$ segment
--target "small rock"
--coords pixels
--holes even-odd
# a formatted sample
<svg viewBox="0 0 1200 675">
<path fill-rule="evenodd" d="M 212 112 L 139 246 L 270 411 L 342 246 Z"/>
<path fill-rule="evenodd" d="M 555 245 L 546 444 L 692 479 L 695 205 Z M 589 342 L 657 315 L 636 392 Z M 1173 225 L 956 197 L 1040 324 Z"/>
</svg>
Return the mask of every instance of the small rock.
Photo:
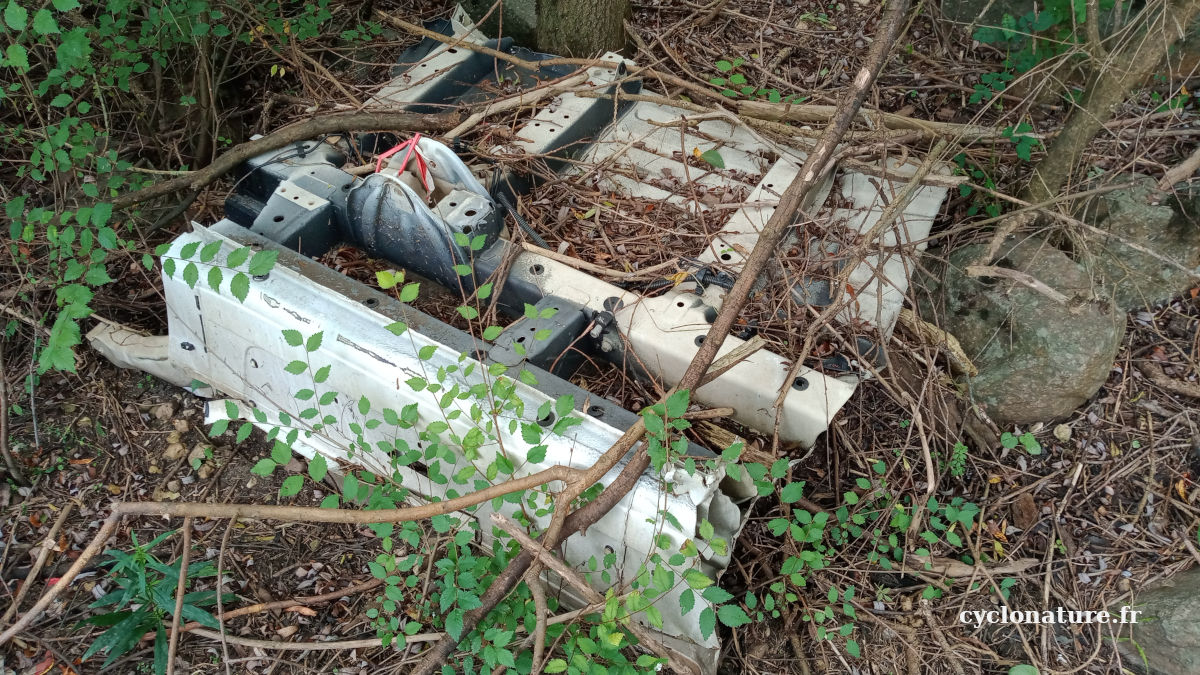
<svg viewBox="0 0 1200 675">
<path fill-rule="evenodd" d="M 154 406 L 150 411 L 152 416 L 160 421 L 170 419 L 175 413 L 175 405 L 171 401 Z"/>
<path fill-rule="evenodd" d="M 214 470 L 211 463 L 206 462 L 199 467 L 196 471 L 197 477 L 202 480 L 207 479 L 212 475 Z"/>
<path fill-rule="evenodd" d="M 170 443 L 164 451 L 163 457 L 170 461 L 174 461 L 183 457 L 185 453 L 185 449 L 183 445 L 179 443 Z"/>
<path fill-rule="evenodd" d="M 170 480 L 166 486 L 167 490 L 174 492 L 178 492 L 182 486 L 180 480 Z"/>
<path fill-rule="evenodd" d="M 166 440 L 168 444 L 175 444 L 181 442 L 181 432 L 177 431 L 172 431 L 167 435 Z"/>
<path fill-rule="evenodd" d="M 151 464 L 147 470 L 149 474 L 160 474 L 162 469 L 156 464 Z"/>
<path fill-rule="evenodd" d="M 1060 442 L 1065 443 L 1070 440 L 1072 433 L 1071 427 L 1065 424 L 1059 424 L 1054 427 L 1053 434 L 1056 439 Z"/>
<path fill-rule="evenodd" d="M 189 427 L 189 423 L 186 421 L 181 419 L 177 419 L 173 421 L 173 426 L 176 432 L 181 433 L 186 432 Z"/>
<path fill-rule="evenodd" d="M 305 471 L 305 463 L 294 456 L 285 464 L 284 468 L 291 473 L 301 473 Z"/>
<path fill-rule="evenodd" d="M 212 446 L 210 445 L 201 443 L 194 446 L 187 459 L 189 464 L 193 464 L 198 461 L 202 462 L 207 459 L 211 453 Z"/>
</svg>

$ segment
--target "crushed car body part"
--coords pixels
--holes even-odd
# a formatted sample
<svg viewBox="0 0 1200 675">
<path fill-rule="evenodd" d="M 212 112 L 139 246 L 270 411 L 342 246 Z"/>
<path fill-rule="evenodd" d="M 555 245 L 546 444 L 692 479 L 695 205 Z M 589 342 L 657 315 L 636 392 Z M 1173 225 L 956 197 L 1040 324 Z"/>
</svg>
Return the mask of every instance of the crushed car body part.
<svg viewBox="0 0 1200 675">
<path fill-rule="evenodd" d="M 358 467 L 396 478 L 419 499 L 439 500 L 455 489 L 447 478 L 506 449 L 525 448 L 522 427 L 549 429 L 545 455 L 514 462 L 513 478 L 561 464 L 586 469 L 637 419 L 635 414 L 566 381 L 585 354 L 632 366 L 668 385 L 678 383 L 782 192 L 798 173 L 804 151 L 770 144 L 728 118 L 689 122 L 689 111 L 621 98 L 640 89 L 618 55 L 604 55 L 619 66 L 584 71 L 600 98 L 564 93 L 518 124 L 516 139 L 491 154 L 536 155 L 564 176 L 596 163 L 621 168 L 602 177 L 602 188 L 704 214 L 705 204 L 650 183 L 648 175 L 683 177 L 689 185 L 743 195 L 743 202 L 697 258 L 699 270 L 662 296 L 643 296 L 507 240 L 503 228 L 504 205 L 532 187 L 531 177 L 506 171 L 477 174 L 444 144 L 424 137 L 379 161 L 379 171 L 360 179 L 342 169 L 351 155 L 400 147 L 402 140 L 383 133 L 306 141 L 246 162 L 226 206 L 226 220 L 177 236 L 163 260 L 186 258 L 184 251 L 219 247 L 223 255 L 245 246 L 279 252 L 274 270 L 251 281 L 243 303 L 233 296 L 230 274 L 209 276 L 217 261 L 195 262 L 196 276 L 163 273 L 170 334 L 150 338 L 104 323 L 88 334 L 92 344 L 119 366 L 139 368 L 211 398 L 208 419 L 247 419 L 273 434 L 294 435 L 293 449 L 310 457 L 319 452 L 345 472 Z M 711 522 L 715 536 L 734 542 L 754 489 L 715 470 L 667 468 L 665 477 L 647 474 L 607 516 L 563 545 L 562 556 L 572 566 L 618 551 L 616 579 L 632 579 L 665 535 L 672 550 L 699 538 L 700 523 Z M 790 361 L 762 349 L 692 395 L 692 401 L 731 409 L 741 424 L 810 448 L 854 390 L 862 372 L 834 376 L 803 367 L 789 382 Z M 507 269 L 497 306 L 518 320 L 488 344 L 312 260 L 344 241 L 455 291 L 468 292 Z M 483 80 L 531 83 L 572 73 L 562 65 L 528 72 L 472 51 L 428 39 L 404 54 L 400 73 L 376 95 L 372 105 L 406 106 L 414 111 L 485 103 L 491 95 Z M 847 276 L 853 297 L 838 318 L 873 326 L 881 337 L 889 334 L 906 290 L 912 252 L 920 248 L 947 190 L 925 185 Z M 460 439 L 474 426 L 467 415 L 446 421 L 438 395 L 406 383 L 445 373 L 445 386 L 465 391 L 485 383 L 485 371 L 492 363 L 529 370 L 531 381 L 506 380 L 524 405 L 515 426 L 495 425 L 495 439 L 464 454 L 430 456 L 425 432 L 435 420 Z M 903 179 L 878 179 L 843 170 L 840 182 L 826 181 L 817 205 L 832 193 L 839 202 L 825 226 L 865 235 L 878 222 L 886 202 L 903 188 Z M 704 634 L 697 619 L 708 602 L 700 598 L 690 613 L 663 612 L 662 640 L 706 673 L 714 673 L 720 648 L 715 633 Z M 330 368 L 322 386 L 337 395 L 315 406 L 294 398 L 311 374 L 288 368 L 297 355 L 282 333 L 324 334 L 320 357 Z M 536 61 L 547 57 L 480 36 L 459 14 L 434 29 Z M 845 292 L 817 279 L 801 279 L 791 289 L 796 301 L 827 306 Z M 716 579 L 730 562 L 730 551 L 701 547 L 699 570 Z M 687 151 L 713 145 L 716 138 L 725 170 L 688 164 Z M 493 508 L 512 516 L 521 503 L 483 504 L 471 517 L 485 517 Z M 816 239 L 797 242 L 816 257 L 835 252 Z M 859 338 L 860 358 L 873 361 L 879 346 Z M 539 415 L 568 394 L 574 410 Z M 889 176 L 913 175 L 913 165 L 890 163 Z M 367 418 L 376 413 L 399 423 L 370 426 Z M 678 587 L 661 601 L 675 607 L 683 589 Z M 573 426 L 559 425 L 563 412 L 581 420 Z M 719 357 L 743 342 L 729 336 Z M 691 445 L 688 455 L 713 456 L 709 450 Z M 680 527 L 661 526 L 664 509 Z M 607 485 L 621 470 L 620 464 L 601 480 Z M 533 518 L 536 528 L 548 524 L 547 515 Z M 313 432 L 312 419 L 329 420 Z M 546 496 L 529 490 L 530 501 Z"/>
</svg>

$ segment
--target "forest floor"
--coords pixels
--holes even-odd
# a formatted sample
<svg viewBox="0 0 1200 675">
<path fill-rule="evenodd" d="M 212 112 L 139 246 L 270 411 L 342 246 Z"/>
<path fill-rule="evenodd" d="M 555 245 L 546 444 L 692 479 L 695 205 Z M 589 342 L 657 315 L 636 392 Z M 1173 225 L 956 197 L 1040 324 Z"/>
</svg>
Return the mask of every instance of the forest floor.
<svg viewBox="0 0 1200 675">
<path fill-rule="evenodd" d="M 1061 424 L 999 430 L 1033 439 L 1020 446 L 982 445 L 963 433 L 962 396 L 946 375 L 935 350 L 900 330 L 885 345 L 892 365 L 881 378 L 865 381 L 811 453 L 792 469 L 792 480 L 806 480 L 809 501 L 830 507 L 881 459 L 895 490 L 921 498 L 927 453 L 937 461 L 939 499 L 961 498 L 981 509 L 965 549 L 1007 561 L 1033 561 L 1004 578 L 1008 604 L 1015 608 L 1071 607 L 1099 610 L 1128 600 L 1130 592 L 1200 562 L 1196 532 L 1200 523 L 1200 402 L 1166 389 L 1143 373 L 1147 361 L 1169 380 L 1194 383 L 1200 375 L 1200 298 L 1196 288 L 1170 303 L 1130 314 L 1124 342 L 1104 388 Z M 13 594 L 61 512 L 70 509 L 54 540 L 55 551 L 22 608 L 65 569 L 94 534 L 111 499 L 276 503 L 282 477 L 249 473 L 269 447 L 258 431 L 244 444 L 206 436 L 202 400 L 144 374 L 117 369 L 88 348 L 80 351 L 77 373 L 42 375 L 32 397 L 25 385 L 42 329 L 21 328 L 38 339 L 3 342 L 10 446 L 34 481 L 30 488 L 0 483 L 0 577 Z M 960 611 L 996 607 L 986 579 L 882 573 L 857 544 L 843 549 L 779 616 L 722 632 L 725 673 L 898 672 L 1005 672 L 1014 664 L 1036 662 L 1061 671 L 1120 673 L 1124 668 L 1109 627 L 973 626 L 958 623 Z M 723 72 L 717 62 L 742 57 L 747 80 L 816 103 L 836 103 L 878 21 L 878 3 L 798 1 L 787 6 L 740 0 L 705 5 L 665 0 L 636 4 L 632 23 L 644 50 L 632 57 L 700 83 Z M 1046 83 L 1033 76 L 1010 84 L 1001 107 L 968 103 L 982 75 L 999 71 L 1003 54 L 944 22 L 932 21 L 927 10 L 909 26 L 900 51 L 888 63 L 867 105 L 914 118 L 1005 127 L 1023 119 L 1051 128 L 1065 115 L 1064 107 L 1037 102 Z M 371 581 L 365 564 L 379 553 L 378 539 L 367 529 L 241 519 L 228 531 L 226 521 L 196 521 L 193 545 L 234 572 L 236 605 L 317 596 Z M 103 670 L 98 659 L 78 662 L 95 629 L 77 627 L 106 583 L 99 571 L 85 577 L 20 638 L 4 667 L 19 673 L 149 672 L 150 642 Z M 1153 87 L 1126 104 L 1105 136 L 1091 145 L 1085 161 L 1112 172 L 1160 173 L 1187 152 L 1188 135 L 1173 133 L 1198 126 L 1195 102 L 1161 115 Z M 179 651 L 192 673 L 249 672 L 258 673 L 404 673 L 417 648 L 295 652 L 263 650 L 188 636 Z M 232 620 L 230 635 L 271 640 L 374 635 L 365 613 L 376 594 L 364 590 L 309 609 L 304 603 Z M 771 499 L 756 504 L 721 585 L 737 596 L 774 582 L 787 551 L 766 525 L 786 508 Z M 154 334 L 165 332 L 160 281 L 141 267 L 140 253 L 111 268 L 117 280 L 94 304 L 98 315 Z M 870 615 L 855 628 L 866 659 L 853 663 L 801 617 L 826 603 L 829 585 L 857 585 Z M 678 254 L 662 241 L 678 215 L 631 206 L 612 211 L 626 261 L 646 266 Z M 985 169 L 996 190 L 1015 195 L 1028 167 L 1007 143 L 977 143 L 963 150 L 965 159 Z M 550 226 L 561 208 L 584 212 L 604 198 L 584 185 L 568 185 L 526 207 L 534 227 Z M 981 195 L 951 193 L 935 226 L 948 246 L 989 239 L 984 228 L 960 228 Z M 387 78 L 387 58 L 416 41 L 404 36 L 388 45 L 370 68 L 331 62 L 362 95 Z M 611 251 L 568 221 L 550 237 L 590 263 L 620 266 Z M 263 105 L 269 93 L 241 102 L 256 131 L 267 131 L 304 114 L 304 104 Z M 643 385 L 615 377 L 584 383 L 635 409 L 655 398 Z M 206 224 L 219 218 L 228 183 L 204 192 L 186 217 Z M 178 524 L 144 518 L 118 532 L 117 542 L 146 541 Z M 289 95 L 329 104 L 330 91 L 310 72 Z M 804 322 L 790 318 L 763 334 L 783 351 Z M 770 440 L 749 435 L 748 460 L 774 462 Z M 343 265 L 368 282 L 374 262 L 349 254 Z M 317 505 L 324 494 L 307 488 L 285 503 Z M 165 561 L 179 557 L 177 537 L 155 552 Z M 959 441 L 969 444 L 961 470 L 950 470 Z M 446 15 L 439 7 L 405 15 L 427 19 Z M 168 230 L 146 242 L 146 250 L 174 235 Z M 941 596 L 925 605 L 931 587 Z"/>
</svg>

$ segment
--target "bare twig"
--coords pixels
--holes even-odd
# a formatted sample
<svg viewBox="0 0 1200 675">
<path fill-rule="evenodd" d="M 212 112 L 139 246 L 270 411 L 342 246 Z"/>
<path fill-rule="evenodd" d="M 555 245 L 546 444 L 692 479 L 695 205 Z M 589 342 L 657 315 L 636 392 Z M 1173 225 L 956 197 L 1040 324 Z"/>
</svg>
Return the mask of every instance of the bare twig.
<svg viewBox="0 0 1200 675">
<path fill-rule="evenodd" d="M 170 630 L 168 656 L 166 675 L 173 675 L 175 670 L 175 663 L 180 635 L 180 625 L 187 579 L 187 572 L 191 550 L 191 535 L 193 519 L 190 517 L 186 517 L 183 524 L 183 548 L 181 556 L 175 598 L 175 605 Z"/>
<path fill-rule="evenodd" d="M 1035 291 L 1060 304 L 1067 304 L 1069 299 L 1066 295 L 1050 287 L 1043 282 L 1028 274 L 1019 270 L 997 266 L 969 265 L 965 269 L 966 275 L 972 277 L 1003 277 L 1021 284 Z"/>
<path fill-rule="evenodd" d="M 1200 147 L 1197 147 L 1195 151 L 1186 159 L 1182 162 L 1166 171 L 1157 186 L 1158 190 L 1165 192 L 1171 190 L 1175 184 L 1192 178 L 1200 169 Z"/>
</svg>

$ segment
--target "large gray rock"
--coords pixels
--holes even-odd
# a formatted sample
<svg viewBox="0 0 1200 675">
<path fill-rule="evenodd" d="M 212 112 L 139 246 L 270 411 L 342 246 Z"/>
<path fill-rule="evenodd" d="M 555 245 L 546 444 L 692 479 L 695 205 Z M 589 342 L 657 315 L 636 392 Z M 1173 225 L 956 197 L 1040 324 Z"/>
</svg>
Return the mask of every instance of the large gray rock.
<svg viewBox="0 0 1200 675">
<path fill-rule="evenodd" d="M 1101 195 L 1089 201 L 1080 215 L 1080 219 L 1115 235 L 1111 237 L 1084 233 L 1075 241 L 1076 258 L 1090 270 L 1104 277 L 1117 304 L 1126 311 L 1167 301 L 1195 284 L 1197 279 L 1186 272 L 1124 242 L 1128 242 L 1175 261 L 1192 270 L 1200 270 L 1200 197 L 1183 194 L 1181 198 L 1171 194 L 1160 206 L 1154 203 L 1164 195 L 1156 190 L 1155 179 L 1139 175 L 1135 186 Z"/>
<path fill-rule="evenodd" d="M 931 292 L 925 307 L 940 318 L 941 326 L 955 336 L 979 370 L 978 376 L 969 380 L 971 396 L 999 423 L 1030 423 L 1064 417 L 1093 395 L 1105 383 L 1124 331 L 1124 316 L 1111 301 L 1095 299 L 1089 275 L 1063 252 L 1036 238 L 1009 239 L 1000 249 L 992 265 L 1022 272 L 1068 298 L 1065 304 L 1006 277 L 968 277 L 966 268 L 977 263 L 987 249 L 985 244 L 968 245 L 949 253 L 941 282 L 925 283 Z"/>
<path fill-rule="evenodd" d="M 1140 612 L 1136 623 L 1114 626 L 1120 629 L 1118 645 L 1124 657 L 1124 663 L 1141 671 L 1148 665 L 1150 674 L 1159 675 L 1193 675 L 1200 672 L 1200 568 L 1193 568 L 1188 571 L 1171 577 L 1162 582 L 1135 595 L 1131 608 Z M 1109 612 L 1119 616 L 1120 607 L 1111 607 Z"/>
</svg>

